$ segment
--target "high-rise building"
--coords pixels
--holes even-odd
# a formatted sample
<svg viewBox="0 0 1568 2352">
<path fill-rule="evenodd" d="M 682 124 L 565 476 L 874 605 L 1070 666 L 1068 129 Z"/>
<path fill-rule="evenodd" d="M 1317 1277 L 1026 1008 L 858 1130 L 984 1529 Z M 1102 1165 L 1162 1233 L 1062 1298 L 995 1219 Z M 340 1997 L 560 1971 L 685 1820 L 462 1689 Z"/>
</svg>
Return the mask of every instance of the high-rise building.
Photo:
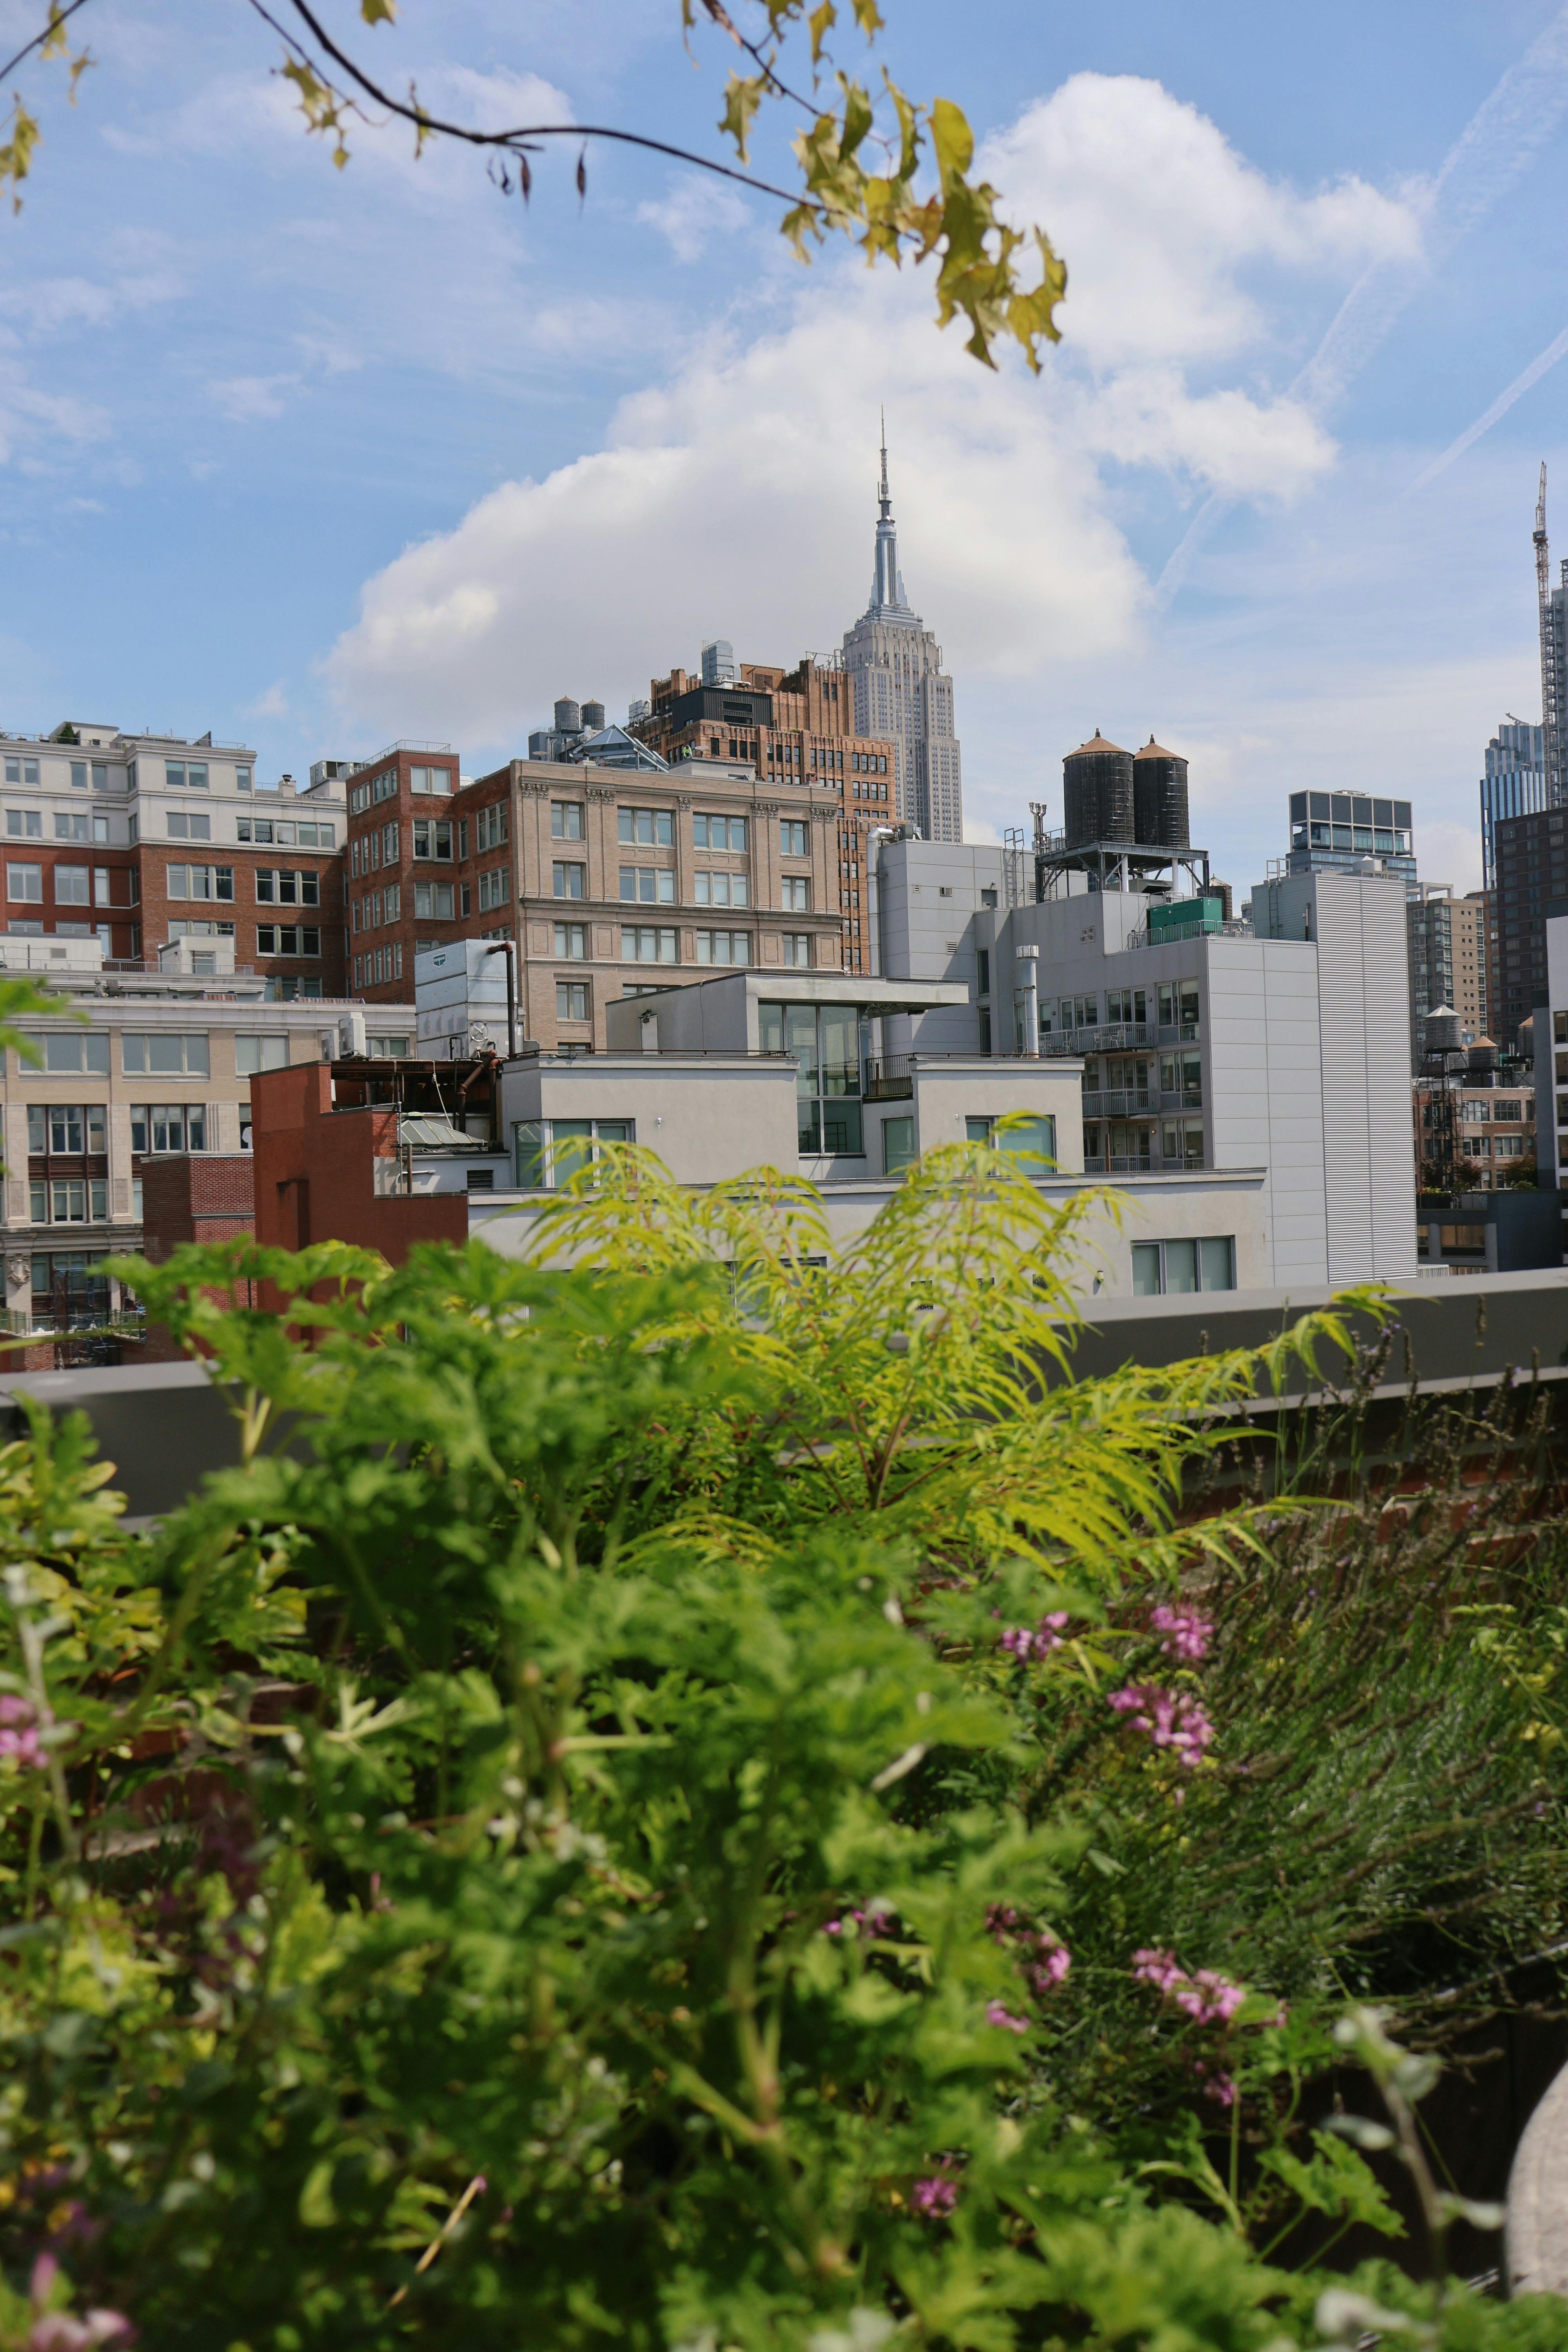
<svg viewBox="0 0 1568 2352">
<path fill-rule="evenodd" d="M 1548 808 L 1499 820 L 1496 829 L 1495 949 L 1496 982 L 1489 1006 L 1493 1038 L 1508 1053 L 1519 1044 L 1521 1024 L 1548 998 L 1545 919 L 1561 903 L 1568 907 L 1568 811 Z"/>
<path fill-rule="evenodd" d="M 1455 898 L 1451 884 L 1418 883 L 1407 885 L 1406 906 L 1412 1074 L 1423 1071 L 1428 1046 L 1426 1015 L 1444 1008 L 1458 1017 L 1460 1044 L 1467 1048 L 1480 1042 L 1487 1034 L 1485 895 Z"/>
<path fill-rule="evenodd" d="M 892 518 L 884 435 L 871 599 L 866 612 L 843 638 L 843 663 L 853 682 L 855 728 L 862 735 L 891 739 L 896 748 L 896 808 L 898 816 L 929 840 L 956 843 L 963 841 L 963 803 L 960 746 L 955 733 L 952 682 L 942 667 L 942 648 L 909 604 L 898 563 L 896 525 Z"/>
<path fill-rule="evenodd" d="M 1491 890 L 1496 881 L 1495 824 L 1502 818 L 1537 813 L 1547 805 L 1543 728 L 1508 716 L 1487 745 L 1484 756 L 1484 773 L 1479 785 L 1483 887 Z"/>
<path fill-rule="evenodd" d="M 1323 872 L 1361 873 L 1370 858 L 1413 887 L 1417 879 L 1410 803 L 1343 791 L 1292 793 L 1289 797 L 1289 850 L 1285 870 L 1292 875 Z"/>
</svg>

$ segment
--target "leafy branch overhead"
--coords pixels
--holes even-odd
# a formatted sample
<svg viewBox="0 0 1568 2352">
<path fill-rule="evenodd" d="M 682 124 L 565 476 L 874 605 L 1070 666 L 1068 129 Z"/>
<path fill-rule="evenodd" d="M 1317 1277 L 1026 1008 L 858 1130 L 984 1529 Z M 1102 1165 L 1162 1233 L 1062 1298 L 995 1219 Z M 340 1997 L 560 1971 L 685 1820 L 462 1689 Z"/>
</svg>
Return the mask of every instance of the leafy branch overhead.
<svg viewBox="0 0 1568 2352">
<path fill-rule="evenodd" d="M 1012 337 L 1037 373 L 1045 342 L 1060 340 L 1054 311 L 1066 294 L 1067 270 L 1043 227 L 1018 228 L 1004 217 L 1000 192 L 973 174 L 974 137 L 961 109 L 942 97 L 923 105 L 905 93 L 883 67 L 879 91 L 835 66 L 828 44 L 841 19 L 837 0 L 741 0 L 735 16 L 718 0 L 679 0 L 688 37 L 700 20 L 732 44 L 742 60 L 730 75 L 718 128 L 736 161 L 695 152 L 626 124 L 542 121 L 491 130 L 432 112 L 411 79 L 401 97 L 384 75 L 335 37 L 307 0 L 247 0 L 284 47 L 280 73 L 291 85 L 310 131 L 328 140 L 339 168 L 350 161 L 352 131 L 391 120 L 410 125 L 418 152 L 430 139 L 454 142 L 488 152 L 492 180 L 503 194 L 531 196 L 533 158 L 551 142 L 576 145 L 575 188 L 586 196 L 588 145 L 598 140 L 657 154 L 731 181 L 784 207 L 779 226 L 803 261 L 835 236 L 857 244 L 869 263 L 935 262 L 938 322 L 966 321 L 970 353 L 993 367 L 996 342 Z M 86 47 L 73 49 L 68 24 L 89 0 L 49 0 L 47 21 L 0 70 L 5 80 L 34 57 L 67 60 L 71 100 L 92 58 Z M 784 187 L 752 169 L 752 139 L 770 108 L 793 120 L 797 184 Z M 16 92 L 0 172 L 17 208 L 42 134 L 39 119 Z M 870 47 L 885 28 L 876 0 L 848 0 L 848 14 Z M 360 19 L 370 29 L 395 24 L 395 0 L 359 0 Z M 784 77 L 792 35 L 810 50 L 805 89 Z"/>
</svg>

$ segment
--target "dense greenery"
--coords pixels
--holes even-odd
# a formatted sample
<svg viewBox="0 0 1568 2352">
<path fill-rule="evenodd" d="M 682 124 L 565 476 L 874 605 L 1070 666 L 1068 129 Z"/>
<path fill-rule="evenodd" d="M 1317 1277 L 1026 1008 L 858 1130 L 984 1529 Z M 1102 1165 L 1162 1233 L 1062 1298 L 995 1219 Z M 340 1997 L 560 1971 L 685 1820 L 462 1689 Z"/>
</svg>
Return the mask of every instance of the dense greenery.
<svg viewBox="0 0 1568 2352">
<path fill-rule="evenodd" d="M 212 1349 L 239 1412 L 244 1460 L 153 1533 L 131 1535 L 71 1420 L 0 1453 L 7 1568 L 0 1621 L 1 2346 L 112 2343 L 124 2320 L 161 2352 L 419 2345 L 830 2352 L 1080 2344 L 1241 2352 L 1387 2336 L 1453 2347 L 1568 2346 L 1568 2305 L 1488 2301 L 1441 2274 L 1446 2204 L 1410 2116 L 1434 2069 L 1386 2036 L 1432 2038 L 1435 1988 L 1562 1937 L 1561 1670 L 1568 1587 L 1554 1531 L 1495 1574 L 1436 1523 L 1389 1549 L 1368 1510 L 1299 1507 L 1268 1469 L 1205 1515 L 1189 1507 L 1236 1438 L 1226 1408 L 1348 1337 L 1326 1317 L 1271 1351 L 1073 1383 L 1062 1350 L 1082 1205 L 1051 1209 L 1005 1153 L 957 1148 L 928 1157 L 856 1250 L 836 1253 L 810 1191 L 767 1176 L 691 1199 L 637 1153 L 610 1158 L 546 1227 L 531 1262 L 430 1250 L 397 1273 L 353 1250 L 198 1252 L 135 1276 L 153 1313 Z M 1343 2281 L 1277 2266 L 1300 2213 L 1397 2226 L 1363 2154 L 1344 2134 L 1299 2124 L 1300 2088 L 1336 2053 L 1335 2031 L 1387 2089 L 1391 2135 L 1421 2183 L 1428 2243 Z M 277 1283 L 313 1344 L 211 1295 L 241 1273 Z"/>
</svg>

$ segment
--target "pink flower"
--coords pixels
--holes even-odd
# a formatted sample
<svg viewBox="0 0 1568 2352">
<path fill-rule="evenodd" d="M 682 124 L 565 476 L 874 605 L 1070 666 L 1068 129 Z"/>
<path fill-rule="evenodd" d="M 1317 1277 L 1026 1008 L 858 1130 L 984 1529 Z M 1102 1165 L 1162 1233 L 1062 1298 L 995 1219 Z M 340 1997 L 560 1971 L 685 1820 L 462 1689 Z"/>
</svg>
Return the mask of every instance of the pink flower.
<svg viewBox="0 0 1568 2352">
<path fill-rule="evenodd" d="M 1037 1940 L 1042 1958 L 1030 1970 L 1031 1980 L 1037 1992 L 1045 1993 L 1066 1979 L 1071 1969 L 1071 1955 L 1065 1946 L 1043 1935 Z"/>
<path fill-rule="evenodd" d="M 8 1728 L 0 1729 L 0 1758 L 12 1758 L 20 1765 L 27 1767 L 39 1767 L 44 1760 L 36 1728 L 29 1727 L 19 1730 Z"/>
<path fill-rule="evenodd" d="M 1000 2000 L 994 2000 L 987 2004 L 985 2013 L 986 2022 L 1021 2035 L 1030 2032 L 1029 2021 L 1012 2015 Z"/>
<path fill-rule="evenodd" d="M 942 2217 L 952 2212 L 956 2203 L 959 2192 L 958 2184 L 949 2179 L 938 2177 L 928 2177 L 916 2182 L 911 2194 L 911 2206 L 916 2212 L 933 2218 Z"/>
<path fill-rule="evenodd" d="M 1173 1608 L 1161 1603 L 1152 1612 L 1151 1622 L 1154 1630 L 1163 1633 L 1169 1637 L 1161 1644 L 1164 1654 L 1188 1663 L 1197 1663 L 1206 1655 L 1213 1628 L 1211 1621 L 1195 1610 Z"/>
<path fill-rule="evenodd" d="M 1142 1948 L 1133 1954 L 1134 1979 L 1149 1984 L 1200 2024 L 1228 2023 L 1246 2000 L 1246 1990 L 1213 1970 L 1200 1970 L 1191 1975 L 1182 1969 L 1171 1953 L 1156 1948 Z"/>
<path fill-rule="evenodd" d="M 0 1725 L 6 1726 L 30 1724 L 34 1718 L 34 1711 L 31 1702 L 26 1698 L 13 1695 L 0 1695 Z"/>
<path fill-rule="evenodd" d="M 1108 1703 L 1115 1711 L 1130 1717 L 1134 1727 L 1146 1732 L 1155 1747 L 1172 1748 L 1183 1769 L 1193 1769 L 1214 1737 L 1213 1727 L 1201 1706 L 1184 1693 L 1171 1693 L 1152 1685 L 1131 1685 L 1108 1696 Z"/>
<path fill-rule="evenodd" d="M 1068 1622 L 1068 1612 L 1052 1612 L 1042 1618 L 1036 1628 L 1017 1627 L 1005 1630 L 1001 1638 L 1001 1647 L 1025 1662 L 1033 1654 L 1044 1657 L 1061 1646 L 1063 1632 Z"/>
</svg>

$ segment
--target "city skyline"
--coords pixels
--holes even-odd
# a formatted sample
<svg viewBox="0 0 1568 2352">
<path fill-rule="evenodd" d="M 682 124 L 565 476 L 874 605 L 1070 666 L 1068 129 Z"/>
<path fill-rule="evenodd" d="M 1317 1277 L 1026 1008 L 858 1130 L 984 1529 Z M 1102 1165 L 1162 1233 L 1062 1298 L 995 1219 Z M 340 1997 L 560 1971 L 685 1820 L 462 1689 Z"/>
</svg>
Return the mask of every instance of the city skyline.
<svg viewBox="0 0 1568 2352">
<path fill-rule="evenodd" d="M 1480 880 L 1475 788 L 1503 712 L 1538 720 L 1530 524 L 1539 458 L 1567 482 L 1556 350 L 1568 271 L 1531 231 L 1568 182 L 1564 16 L 1532 0 L 1466 24 L 1329 7 L 1329 47 L 1221 9 L 1178 28 L 1140 0 L 1110 23 L 1047 26 L 1009 0 L 956 60 L 934 0 L 910 0 L 896 26 L 906 73 L 966 105 L 996 184 L 1049 223 L 1070 263 L 1062 341 L 1037 383 L 1009 362 L 992 377 L 931 324 L 928 284 L 829 257 L 801 272 L 755 200 L 595 149 L 584 207 L 562 174 L 541 172 L 529 211 L 504 207 L 478 168 L 364 127 L 343 174 L 308 141 L 247 25 L 172 5 L 189 37 L 153 54 L 108 19 L 78 109 L 53 109 L 26 205 L 0 248 L 11 341 L 0 369 L 9 601 L 0 608 L 0 717 L 16 731 L 102 707 L 135 724 L 252 740 L 270 774 L 418 733 L 453 741 L 474 773 L 521 750 L 566 680 L 618 712 L 679 649 L 721 629 L 739 645 L 833 646 L 859 601 L 878 405 L 886 399 L 905 562 L 962 690 L 968 830 L 981 839 L 1059 791 L 1058 761 L 1113 705 L 1185 754 L 1216 868 L 1244 888 L 1284 846 L 1271 815 L 1281 786 L 1395 790 L 1421 806 L 1425 871 L 1464 888 Z M 478 109 L 662 107 L 683 139 L 710 142 L 718 78 L 691 70 L 658 5 L 543 13 L 525 29 L 477 1 L 398 35 L 422 87 Z"/>
</svg>

